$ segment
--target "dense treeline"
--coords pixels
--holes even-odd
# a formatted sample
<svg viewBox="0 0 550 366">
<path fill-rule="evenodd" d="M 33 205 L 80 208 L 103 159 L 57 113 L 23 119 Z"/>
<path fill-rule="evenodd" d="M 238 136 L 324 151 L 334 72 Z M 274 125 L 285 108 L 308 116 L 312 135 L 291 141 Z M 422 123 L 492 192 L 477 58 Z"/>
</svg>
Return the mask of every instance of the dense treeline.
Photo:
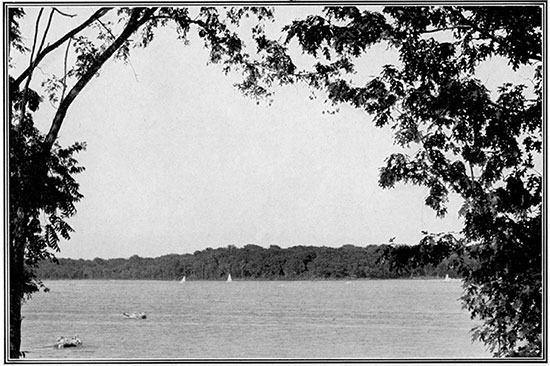
<svg viewBox="0 0 550 366">
<path fill-rule="evenodd" d="M 416 246 L 398 245 L 370 245 L 363 247 L 348 245 L 339 248 L 306 246 L 296 246 L 284 249 L 272 244 L 268 249 L 252 244 L 239 248 L 232 246 L 214 249 L 210 248 L 190 254 L 170 254 L 155 258 L 143 258 L 136 255 L 129 258 L 106 259 L 96 258 L 92 260 L 59 258 L 59 263 L 45 262 L 39 267 L 38 274 L 42 279 L 137 279 L 176 280 L 185 276 L 189 280 L 224 280 L 230 272 L 234 279 L 269 280 L 285 280 L 387 278 L 414 277 L 459 276 L 461 266 L 471 261 L 467 255 L 458 251 L 451 245 L 439 242 L 423 242 Z"/>
</svg>

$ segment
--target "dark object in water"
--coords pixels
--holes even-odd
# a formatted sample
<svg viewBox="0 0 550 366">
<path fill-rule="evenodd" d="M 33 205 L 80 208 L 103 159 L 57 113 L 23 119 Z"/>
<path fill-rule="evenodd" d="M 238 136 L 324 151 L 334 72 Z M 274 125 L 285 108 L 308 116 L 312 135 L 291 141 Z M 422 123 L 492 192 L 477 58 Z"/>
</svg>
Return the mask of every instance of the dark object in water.
<svg viewBox="0 0 550 366">
<path fill-rule="evenodd" d="M 140 312 L 139 314 L 134 312 L 132 313 L 128 313 L 124 312 L 122 313 L 125 318 L 136 319 L 146 319 L 147 317 L 145 313 L 144 312 Z"/>
<path fill-rule="evenodd" d="M 70 338 L 66 338 L 62 336 L 57 339 L 57 343 L 53 346 L 57 348 L 62 348 L 77 347 L 83 344 L 82 343 L 82 342 L 78 336 L 78 335 L 73 336 L 75 337 Z"/>
</svg>

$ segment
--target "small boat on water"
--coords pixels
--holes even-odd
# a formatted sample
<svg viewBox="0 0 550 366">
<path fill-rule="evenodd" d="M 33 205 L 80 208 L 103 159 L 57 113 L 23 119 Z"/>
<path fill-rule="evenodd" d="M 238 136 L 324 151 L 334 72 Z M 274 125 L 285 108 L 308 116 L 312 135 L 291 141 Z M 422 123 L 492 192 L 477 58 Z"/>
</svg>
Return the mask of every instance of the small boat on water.
<svg viewBox="0 0 550 366">
<path fill-rule="evenodd" d="M 446 274 L 445 281 L 450 281 L 451 280 L 448 274 Z"/>
<path fill-rule="evenodd" d="M 180 280 L 180 283 L 186 282 L 186 276 L 182 276 L 184 277 Z"/>
<path fill-rule="evenodd" d="M 231 274 L 229 274 L 227 279 L 226 282 L 232 282 Z"/>
<path fill-rule="evenodd" d="M 63 336 L 59 337 L 56 342 L 54 346 L 56 348 L 62 348 L 77 347 L 83 344 L 82 343 L 82 342 L 78 336 L 79 335 L 75 335 L 75 336 L 70 338 L 66 338 Z"/>
<path fill-rule="evenodd" d="M 124 312 L 122 313 L 125 318 L 134 319 L 146 319 L 147 317 L 145 313 L 143 312 L 138 313 L 132 312 L 134 313 L 128 313 Z"/>
</svg>

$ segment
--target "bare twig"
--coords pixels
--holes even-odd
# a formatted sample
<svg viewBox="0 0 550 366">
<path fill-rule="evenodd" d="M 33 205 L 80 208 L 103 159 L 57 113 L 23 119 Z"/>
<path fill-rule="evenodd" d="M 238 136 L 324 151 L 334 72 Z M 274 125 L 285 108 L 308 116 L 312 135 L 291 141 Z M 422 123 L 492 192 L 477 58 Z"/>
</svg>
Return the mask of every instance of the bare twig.
<svg viewBox="0 0 550 366">
<path fill-rule="evenodd" d="M 101 20 L 102 19 L 96 19 L 97 22 L 110 34 L 111 38 L 111 39 L 115 39 L 116 37 L 112 32 Z"/>
<path fill-rule="evenodd" d="M 70 17 L 71 18 L 76 16 L 76 14 L 68 14 L 63 12 L 56 8 L 53 8 L 54 10 L 55 11 L 61 15 L 66 17 Z"/>
<path fill-rule="evenodd" d="M 53 74 L 45 72 L 40 66 L 37 66 L 36 69 L 37 69 L 44 75 L 50 77 L 54 76 Z"/>
<path fill-rule="evenodd" d="M 42 38 L 41 43 L 38 49 L 37 54 L 41 54 L 40 53 L 42 50 L 50 28 L 54 12 L 54 10 L 53 8 L 50 12 L 50 13 L 47 25 Z"/>
<path fill-rule="evenodd" d="M 104 16 L 104 15 L 113 8 L 100 8 L 89 18 L 79 26 L 73 29 L 67 33 L 57 41 L 43 49 L 36 57 L 26 70 L 14 81 L 13 85 L 17 87 L 32 71 L 41 61 L 45 56 L 57 48 L 69 39 L 73 37 L 84 29 L 88 27 L 91 23 L 100 18 Z"/>
</svg>

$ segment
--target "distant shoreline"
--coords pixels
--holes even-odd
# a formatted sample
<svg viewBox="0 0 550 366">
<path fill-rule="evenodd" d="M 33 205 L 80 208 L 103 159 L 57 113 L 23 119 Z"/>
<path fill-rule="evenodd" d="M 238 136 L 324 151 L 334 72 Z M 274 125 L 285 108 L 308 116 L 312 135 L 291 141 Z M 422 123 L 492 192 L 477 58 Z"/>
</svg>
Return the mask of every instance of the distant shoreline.
<svg viewBox="0 0 550 366">
<path fill-rule="evenodd" d="M 403 278 L 434 279 L 449 277 L 454 278 L 460 277 L 460 266 L 473 266 L 473 259 L 467 255 L 467 251 L 457 251 L 455 247 L 445 242 L 432 242 L 415 246 L 382 244 L 363 246 L 345 245 L 339 248 L 308 246 L 296 246 L 285 249 L 275 245 L 266 248 L 251 244 L 239 248 L 231 245 L 215 249 L 209 248 L 189 254 L 170 254 L 154 258 L 146 258 L 135 255 L 128 258 L 105 259 L 97 258 L 92 260 L 59 258 L 58 265 L 44 260 L 37 270 L 37 277 L 41 279 L 91 279 L 180 281 L 184 277 L 189 281 L 205 280 L 214 281 L 225 281 L 229 276 L 238 281 L 269 281 L 273 280 L 288 281 L 302 280 L 313 281 L 323 281 L 330 280 L 343 281 Z"/>
<path fill-rule="evenodd" d="M 388 278 L 379 278 L 335 279 L 327 278 L 329 279 L 245 279 L 233 278 L 232 282 L 356 282 L 373 281 L 396 280 L 436 280 L 445 281 L 445 277 L 429 276 L 423 276 L 421 277 L 410 277 Z M 99 282 L 104 281 L 128 281 L 126 282 L 134 281 L 138 282 L 147 281 L 170 282 L 180 283 L 180 280 L 158 279 L 106 279 L 97 278 L 93 279 L 87 278 L 63 279 L 59 278 L 54 279 L 46 278 L 42 278 L 43 281 L 53 282 L 58 281 L 95 281 Z M 223 279 L 216 280 L 204 279 L 200 279 L 196 280 L 188 280 L 184 283 L 195 282 L 227 282 Z M 454 277 L 456 278 L 449 278 L 450 281 L 462 281 L 462 278 Z"/>
</svg>

